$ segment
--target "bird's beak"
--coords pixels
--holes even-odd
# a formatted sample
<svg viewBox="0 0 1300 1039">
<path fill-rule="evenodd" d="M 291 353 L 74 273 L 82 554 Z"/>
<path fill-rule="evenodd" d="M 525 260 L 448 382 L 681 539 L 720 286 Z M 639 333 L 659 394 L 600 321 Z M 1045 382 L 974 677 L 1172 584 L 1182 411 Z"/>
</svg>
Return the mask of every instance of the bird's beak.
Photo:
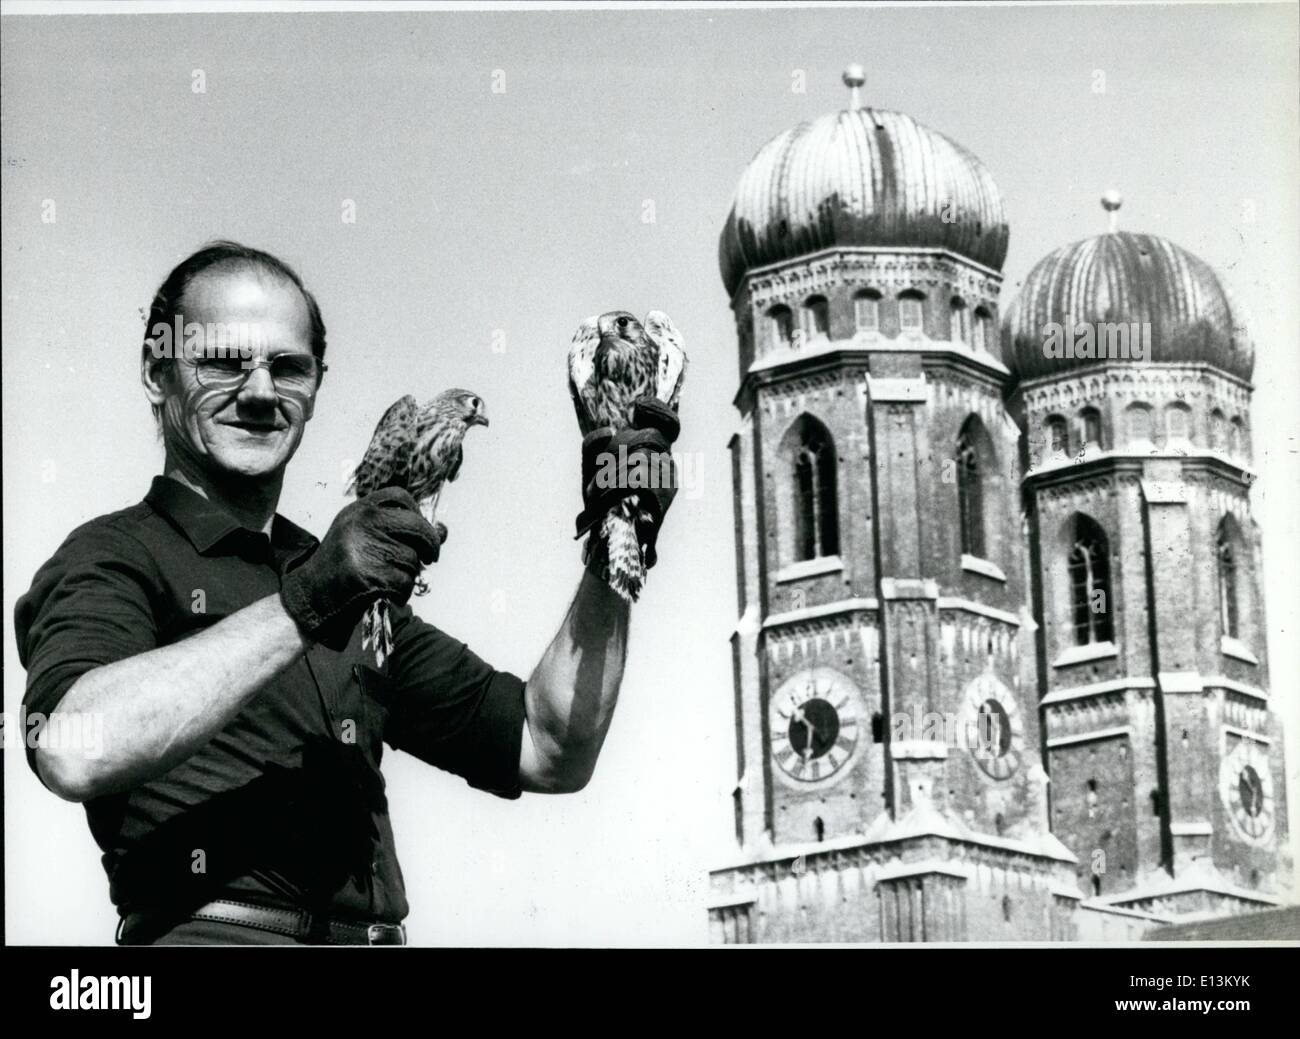
<svg viewBox="0 0 1300 1039">
<path fill-rule="evenodd" d="M 471 425 L 475 424 L 487 427 L 490 425 L 489 420 L 485 413 L 481 412 L 476 412 L 470 420 Z"/>
</svg>

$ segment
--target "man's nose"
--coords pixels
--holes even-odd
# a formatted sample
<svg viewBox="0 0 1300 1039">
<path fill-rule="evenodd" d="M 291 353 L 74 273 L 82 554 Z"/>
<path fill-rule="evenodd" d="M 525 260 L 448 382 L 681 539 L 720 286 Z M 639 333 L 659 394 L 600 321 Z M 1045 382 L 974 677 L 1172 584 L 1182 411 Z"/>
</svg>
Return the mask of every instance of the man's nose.
<svg viewBox="0 0 1300 1039">
<path fill-rule="evenodd" d="M 270 372 L 265 366 L 258 366 L 251 371 L 240 392 L 240 400 L 245 403 L 266 404 L 274 405 L 278 398 Z"/>
</svg>

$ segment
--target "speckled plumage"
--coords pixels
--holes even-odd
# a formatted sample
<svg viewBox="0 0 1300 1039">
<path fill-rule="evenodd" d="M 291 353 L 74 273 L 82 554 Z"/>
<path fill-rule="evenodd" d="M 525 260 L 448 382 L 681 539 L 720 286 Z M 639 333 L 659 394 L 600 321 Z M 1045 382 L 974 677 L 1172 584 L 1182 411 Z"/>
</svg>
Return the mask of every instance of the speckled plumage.
<svg viewBox="0 0 1300 1039">
<path fill-rule="evenodd" d="M 423 505 L 435 499 L 445 482 L 456 480 L 463 458 L 462 441 L 471 425 L 487 424 L 481 398 L 467 389 L 448 389 L 419 407 L 413 396 L 407 395 L 393 404 L 379 421 L 365 455 L 353 474 L 348 490 L 360 498 L 386 487 L 402 487 Z"/>
<path fill-rule="evenodd" d="M 388 487 L 399 487 L 409 491 L 430 523 L 434 523 L 437 502 L 445 483 L 457 479 L 463 459 L 462 441 L 471 425 L 488 425 L 482 398 L 470 391 L 457 388 L 444 391 L 420 406 L 412 395 L 403 396 L 388 409 L 378 423 L 364 457 L 349 481 L 348 492 L 362 498 Z M 391 631 L 385 602 L 379 602 L 366 616 L 363 628 L 363 645 L 375 644 L 379 664 L 391 650 Z M 417 586 L 417 594 L 428 590 L 421 581 Z"/>
<path fill-rule="evenodd" d="M 618 431 L 630 425 L 635 401 L 653 396 L 677 411 L 687 361 L 680 336 L 666 313 L 649 311 L 643 324 L 627 311 L 612 311 L 583 321 L 572 339 L 568 357 L 569 388 L 583 436 L 603 426 Z M 611 511 L 587 541 L 586 556 L 603 550 L 606 576 L 611 588 L 628 601 L 637 601 L 645 579 L 644 552 L 636 533 L 636 521 L 649 519 L 633 496 Z"/>
</svg>

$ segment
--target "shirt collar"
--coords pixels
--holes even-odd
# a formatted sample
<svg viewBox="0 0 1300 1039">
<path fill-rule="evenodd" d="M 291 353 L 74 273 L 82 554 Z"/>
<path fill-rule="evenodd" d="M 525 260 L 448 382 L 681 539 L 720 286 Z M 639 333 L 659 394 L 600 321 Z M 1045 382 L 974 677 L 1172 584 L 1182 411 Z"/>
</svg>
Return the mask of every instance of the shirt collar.
<svg viewBox="0 0 1300 1039">
<path fill-rule="evenodd" d="M 223 506 L 206 498 L 170 476 L 155 476 L 145 500 L 154 509 L 168 518 L 190 541 L 199 553 L 207 552 L 234 532 L 242 531 L 260 538 L 265 535 L 244 526 Z M 270 543 L 272 547 L 296 553 L 315 546 L 317 538 L 277 513 L 272 520 Z"/>
</svg>

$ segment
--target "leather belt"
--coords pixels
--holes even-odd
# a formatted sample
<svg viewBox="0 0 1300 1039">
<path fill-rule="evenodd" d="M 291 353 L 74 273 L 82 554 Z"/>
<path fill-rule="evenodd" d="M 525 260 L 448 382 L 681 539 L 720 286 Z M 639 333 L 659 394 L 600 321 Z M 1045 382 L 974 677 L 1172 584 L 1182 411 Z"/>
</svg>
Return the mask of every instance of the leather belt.
<svg viewBox="0 0 1300 1039">
<path fill-rule="evenodd" d="M 247 927 L 326 945 L 406 945 L 406 934 L 404 924 L 350 922 L 331 918 L 305 910 L 273 907 L 222 899 L 211 902 L 189 913 L 184 919 L 219 922 Z M 126 931 L 131 929 L 133 924 L 147 923 L 151 920 L 147 914 L 133 913 L 123 918 L 118 934 L 119 942 Z"/>
</svg>

